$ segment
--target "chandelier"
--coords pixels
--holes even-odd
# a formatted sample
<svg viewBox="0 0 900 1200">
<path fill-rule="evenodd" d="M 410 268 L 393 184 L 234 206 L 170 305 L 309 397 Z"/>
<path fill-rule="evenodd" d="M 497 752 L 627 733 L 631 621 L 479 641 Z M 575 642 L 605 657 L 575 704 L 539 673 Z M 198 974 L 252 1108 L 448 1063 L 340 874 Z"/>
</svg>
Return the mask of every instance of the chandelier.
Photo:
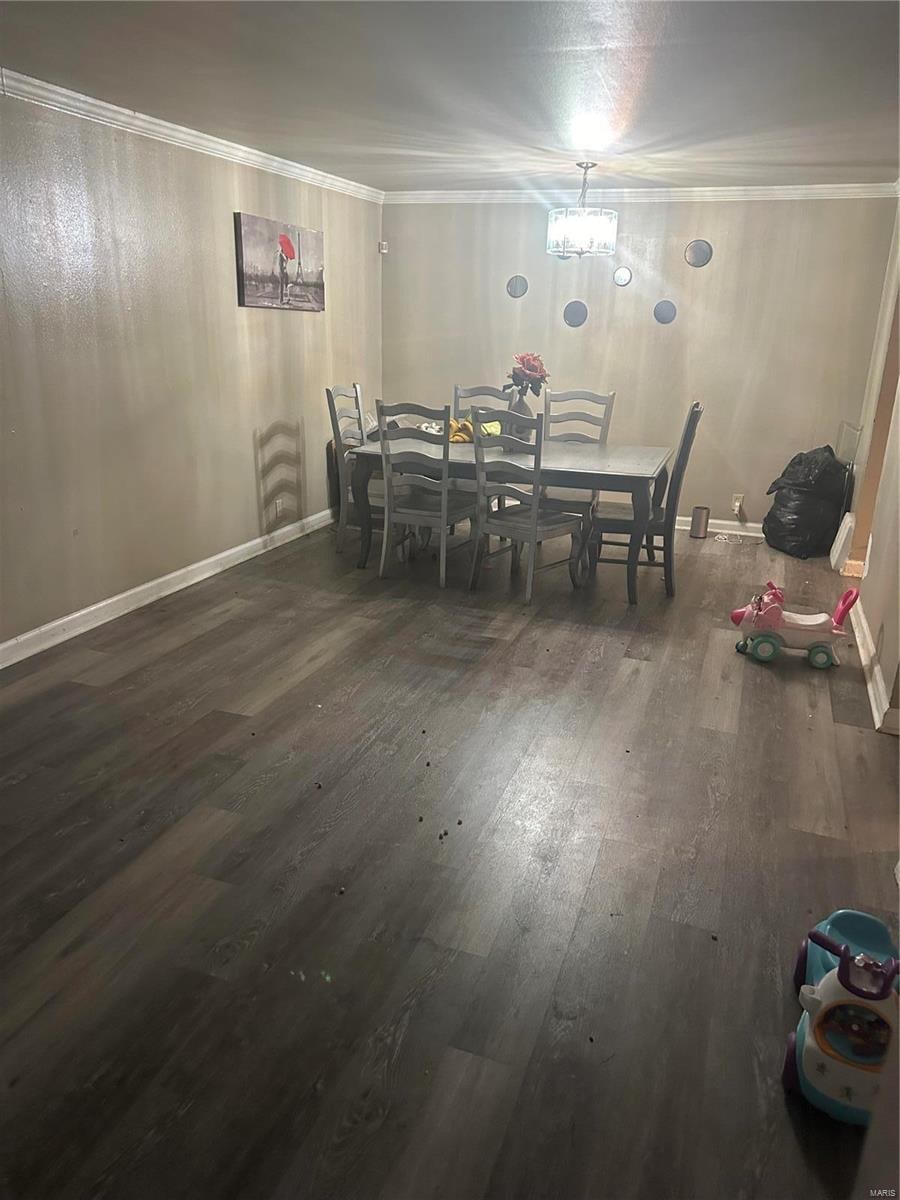
<svg viewBox="0 0 900 1200">
<path fill-rule="evenodd" d="M 594 162 L 578 162 L 577 166 L 583 171 L 582 187 L 577 206 L 550 210 L 548 217 L 546 252 L 565 259 L 573 255 L 580 257 L 587 255 L 610 255 L 615 252 L 618 216 L 616 210 L 587 207 L 588 172 L 598 164 Z"/>
</svg>

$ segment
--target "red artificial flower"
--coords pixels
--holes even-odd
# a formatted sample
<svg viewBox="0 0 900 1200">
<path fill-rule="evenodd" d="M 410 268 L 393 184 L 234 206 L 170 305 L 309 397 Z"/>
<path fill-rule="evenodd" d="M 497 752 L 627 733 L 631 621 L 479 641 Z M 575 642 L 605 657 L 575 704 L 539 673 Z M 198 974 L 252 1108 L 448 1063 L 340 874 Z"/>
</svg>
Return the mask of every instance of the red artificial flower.
<svg viewBox="0 0 900 1200">
<path fill-rule="evenodd" d="M 549 378 L 541 356 L 535 353 L 525 352 L 515 356 L 515 361 L 522 375 L 526 376 L 530 380 L 534 380 L 542 382 Z"/>
<path fill-rule="evenodd" d="M 529 389 L 537 396 L 540 392 L 542 386 L 550 378 L 540 355 L 528 352 L 515 356 L 515 366 L 508 376 L 519 390 L 520 398 L 524 398 Z"/>
</svg>

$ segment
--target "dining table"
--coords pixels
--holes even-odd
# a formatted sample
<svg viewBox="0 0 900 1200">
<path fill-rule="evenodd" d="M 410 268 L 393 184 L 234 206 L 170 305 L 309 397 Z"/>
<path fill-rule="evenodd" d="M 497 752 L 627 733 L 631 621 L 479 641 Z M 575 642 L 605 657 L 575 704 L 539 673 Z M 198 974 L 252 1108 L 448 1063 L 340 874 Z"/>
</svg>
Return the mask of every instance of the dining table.
<svg viewBox="0 0 900 1200">
<path fill-rule="evenodd" d="M 629 604 L 637 604 L 637 569 L 652 510 L 652 496 L 659 480 L 659 494 L 663 493 L 668 475 L 668 463 L 673 451 L 668 446 L 604 444 L 545 440 L 542 447 L 540 478 L 541 486 L 577 489 L 586 492 L 604 491 L 625 493 L 631 496 L 634 523 L 630 534 L 627 561 L 627 591 Z M 369 481 L 382 462 L 379 442 L 368 442 L 352 450 L 354 458 L 351 489 L 360 524 L 360 551 L 358 566 L 363 569 L 368 561 L 372 537 L 372 516 L 368 493 Z M 472 443 L 452 443 L 450 449 L 450 477 L 461 480 L 475 480 L 474 447 Z M 398 455 L 404 452 L 433 453 L 438 473 L 443 448 L 400 438 L 391 442 L 392 453 Z M 534 462 L 529 456 L 498 452 L 489 456 L 530 468 Z"/>
</svg>

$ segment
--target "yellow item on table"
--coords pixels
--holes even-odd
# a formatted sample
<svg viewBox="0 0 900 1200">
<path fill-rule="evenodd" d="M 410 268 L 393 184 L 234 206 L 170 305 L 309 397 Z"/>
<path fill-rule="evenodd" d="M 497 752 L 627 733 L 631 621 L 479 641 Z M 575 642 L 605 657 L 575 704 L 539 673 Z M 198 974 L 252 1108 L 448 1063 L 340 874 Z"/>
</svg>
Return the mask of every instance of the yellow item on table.
<svg viewBox="0 0 900 1200">
<path fill-rule="evenodd" d="M 474 427 L 470 419 L 459 420 L 450 418 L 450 442 L 460 444 L 474 442 Z M 499 421 L 482 424 L 482 432 L 487 436 L 498 436 L 501 432 L 501 425 Z"/>
</svg>

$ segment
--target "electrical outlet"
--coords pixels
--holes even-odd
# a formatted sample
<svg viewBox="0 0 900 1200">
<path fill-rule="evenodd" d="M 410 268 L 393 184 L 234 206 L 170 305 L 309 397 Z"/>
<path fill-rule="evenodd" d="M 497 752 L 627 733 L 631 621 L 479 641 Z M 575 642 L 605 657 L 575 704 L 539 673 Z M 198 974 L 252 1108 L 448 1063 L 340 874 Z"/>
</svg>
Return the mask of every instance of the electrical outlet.
<svg viewBox="0 0 900 1200">
<path fill-rule="evenodd" d="M 734 514 L 740 516 L 743 508 L 744 497 L 744 493 L 734 493 L 732 497 L 732 510 Z"/>
</svg>

